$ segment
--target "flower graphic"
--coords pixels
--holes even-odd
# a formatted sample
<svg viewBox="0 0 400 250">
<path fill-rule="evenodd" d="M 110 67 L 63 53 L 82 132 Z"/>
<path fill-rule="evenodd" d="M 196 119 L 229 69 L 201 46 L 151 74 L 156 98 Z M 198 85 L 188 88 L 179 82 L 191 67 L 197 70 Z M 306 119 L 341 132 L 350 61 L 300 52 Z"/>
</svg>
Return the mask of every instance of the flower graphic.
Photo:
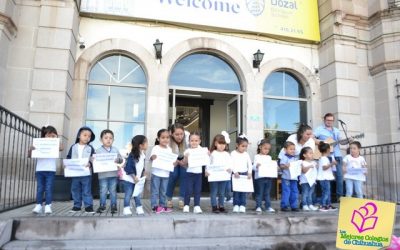
<svg viewBox="0 0 400 250">
<path fill-rule="evenodd" d="M 377 208 L 376 204 L 372 202 L 368 202 L 357 210 L 354 210 L 353 213 L 351 220 L 351 223 L 355 226 L 359 233 L 361 233 L 368 230 L 374 229 L 376 225 L 378 218 L 377 216 L 373 216 L 377 213 Z"/>
</svg>

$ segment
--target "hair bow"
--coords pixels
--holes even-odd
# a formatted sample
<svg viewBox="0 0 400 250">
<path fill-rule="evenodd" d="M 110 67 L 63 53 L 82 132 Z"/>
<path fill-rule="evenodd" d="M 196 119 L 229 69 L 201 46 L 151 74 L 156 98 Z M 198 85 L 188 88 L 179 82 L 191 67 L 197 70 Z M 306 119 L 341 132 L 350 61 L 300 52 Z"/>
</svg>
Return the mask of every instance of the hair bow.
<svg viewBox="0 0 400 250">
<path fill-rule="evenodd" d="M 239 138 L 246 139 L 247 139 L 247 136 L 245 134 L 241 134 L 240 136 L 239 134 Z"/>
<path fill-rule="evenodd" d="M 222 131 L 221 133 L 224 137 L 227 144 L 231 143 L 230 142 L 230 138 L 229 135 L 226 131 Z"/>
</svg>

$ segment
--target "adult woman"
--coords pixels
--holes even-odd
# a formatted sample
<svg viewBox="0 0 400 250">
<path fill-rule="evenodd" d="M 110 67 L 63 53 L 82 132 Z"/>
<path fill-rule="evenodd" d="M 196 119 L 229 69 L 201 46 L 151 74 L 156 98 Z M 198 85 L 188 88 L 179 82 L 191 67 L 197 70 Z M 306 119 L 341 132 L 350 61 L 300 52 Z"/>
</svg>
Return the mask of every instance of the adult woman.
<svg viewBox="0 0 400 250">
<path fill-rule="evenodd" d="M 167 199 L 167 207 L 171 208 L 173 207 L 172 200 L 173 195 L 175 187 L 179 179 L 179 208 L 182 209 L 184 205 L 183 200 L 185 196 L 184 192 L 185 188 L 184 179 L 185 181 L 186 171 L 185 164 L 183 160 L 183 153 L 187 148 L 187 144 L 185 138 L 185 133 L 183 125 L 179 124 L 180 123 L 175 123 L 169 127 L 170 135 L 171 135 L 170 146 L 175 154 L 178 154 L 178 163 L 175 167 L 173 172 L 170 173 L 169 180 L 166 193 Z"/>
<path fill-rule="evenodd" d="M 303 124 L 301 124 L 298 129 L 296 133 L 289 136 L 286 141 L 294 142 L 295 146 L 295 154 L 298 159 L 299 155 L 302 148 L 307 147 L 311 147 L 314 152 L 315 148 L 315 141 L 313 138 L 313 133 L 312 129 L 309 125 Z M 282 149 L 278 157 L 281 158 L 282 155 L 283 157 L 284 152 Z"/>
</svg>

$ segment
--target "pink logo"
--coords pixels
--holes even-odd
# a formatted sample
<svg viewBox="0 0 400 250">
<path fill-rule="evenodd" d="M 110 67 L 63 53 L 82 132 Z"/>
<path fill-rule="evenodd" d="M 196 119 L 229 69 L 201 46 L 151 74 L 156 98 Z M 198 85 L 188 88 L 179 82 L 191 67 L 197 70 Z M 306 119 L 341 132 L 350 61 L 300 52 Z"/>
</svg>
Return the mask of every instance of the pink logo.
<svg viewBox="0 0 400 250">
<path fill-rule="evenodd" d="M 373 216 L 376 214 L 377 210 L 377 206 L 372 202 L 368 202 L 357 210 L 354 210 L 352 216 L 351 223 L 355 226 L 359 233 L 361 233 L 367 230 L 370 230 L 375 228 L 378 218 L 377 216 Z"/>
</svg>

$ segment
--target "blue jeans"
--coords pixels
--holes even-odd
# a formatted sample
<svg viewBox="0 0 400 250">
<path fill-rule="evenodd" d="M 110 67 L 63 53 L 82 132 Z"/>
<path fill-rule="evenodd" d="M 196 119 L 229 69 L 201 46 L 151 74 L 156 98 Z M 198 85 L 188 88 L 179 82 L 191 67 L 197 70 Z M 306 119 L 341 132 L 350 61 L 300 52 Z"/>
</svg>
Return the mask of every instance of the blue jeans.
<svg viewBox="0 0 400 250">
<path fill-rule="evenodd" d="M 87 176 L 77 177 L 72 177 L 71 190 L 71 192 L 74 204 L 74 207 L 79 208 L 81 208 L 82 204 L 82 200 L 83 202 L 85 207 L 93 206 L 93 199 L 91 191 L 91 175 Z"/>
<path fill-rule="evenodd" d="M 226 182 L 228 183 L 226 185 L 225 196 L 228 201 L 229 200 L 232 198 L 232 181 L 230 180 Z"/>
<path fill-rule="evenodd" d="M 110 193 L 111 206 L 116 206 L 117 202 L 116 191 L 117 181 L 117 177 L 110 177 L 106 178 L 103 178 L 99 179 L 100 195 L 100 206 L 106 206 L 106 202 L 107 192 L 108 190 Z"/>
<path fill-rule="evenodd" d="M 281 208 L 286 208 L 290 207 L 293 209 L 298 208 L 298 196 L 299 194 L 297 184 L 297 180 L 290 180 L 282 179 L 281 185 L 282 189 Z"/>
<path fill-rule="evenodd" d="M 255 180 L 256 192 L 256 207 L 260 207 L 261 209 L 263 199 L 265 202 L 265 208 L 267 209 L 271 207 L 270 197 L 270 193 L 272 184 L 272 178 L 268 178 L 264 177 L 263 178 L 259 178 Z"/>
<path fill-rule="evenodd" d="M 331 198 L 330 181 L 328 180 L 321 180 L 320 183 L 322 191 L 321 205 L 323 206 L 327 206 L 331 205 Z"/>
<path fill-rule="evenodd" d="M 336 169 L 335 180 L 336 178 L 336 190 L 337 200 L 338 198 L 344 195 L 343 190 L 343 170 L 342 166 L 343 158 L 341 157 L 335 157 L 335 161 L 337 162 Z"/>
<path fill-rule="evenodd" d="M 185 191 L 184 205 L 190 205 L 190 198 L 193 193 L 194 201 L 194 206 L 198 206 L 200 205 L 200 201 L 202 185 L 202 173 L 186 173 L 186 177 L 185 184 L 186 187 L 184 193 Z"/>
<path fill-rule="evenodd" d="M 302 185 L 301 183 L 302 195 L 302 203 L 303 207 L 305 205 L 310 206 L 308 205 L 313 205 L 313 198 L 315 187 L 317 185 L 313 184 L 310 188 L 310 185 L 307 183 L 303 183 Z"/>
<path fill-rule="evenodd" d="M 151 183 L 151 207 L 153 208 L 158 205 L 162 207 L 166 207 L 166 192 L 165 194 L 168 184 L 169 178 L 167 177 L 160 177 L 152 174 Z M 158 198 L 158 202 L 157 204 L 157 200 Z"/>
<path fill-rule="evenodd" d="M 362 181 L 349 179 L 347 179 L 345 180 L 346 188 L 346 196 L 348 197 L 352 197 L 353 193 L 353 189 L 355 191 L 356 197 L 359 198 L 363 198 L 362 183 Z M 354 186 L 354 189 L 353 188 Z"/>
<path fill-rule="evenodd" d="M 226 190 L 226 187 L 228 183 L 228 181 L 219 181 L 217 182 L 209 182 L 210 188 L 210 196 L 211 206 L 214 207 L 218 205 L 219 206 L 220 207 L 224 207 L 224 198 Z M 218 204 L 217 203 L 217 195 L 218 197 Z"/>
<path fill-rule="evenodd" d="M 246 197 L 247 193 L 243 192 L 235 192 L 234 190 L 233 195 L 233 205 L 236 206 L 234 205 L 242 206 L 246 206 Z M 246 177 L 248 173 L 246 172 L 239 172 L 239 175 L 246 175 Z M 233 178 L 235 178 L 234 176 Z"/>
<path fill-rule="evenodd" d="M 179 187 L 179 196 L 181 200 L 183 200 L 185 196 L 185 186 L 186 172 L 187 172 L 186 168 L 178 165 L 179 166 L 174 167 L 174 171 L 170 173 L 168 184 L 166 191 L 166 197 L 170 200 L 172 199 L 175 187 L 179 179 L 180 186 Z"/>
<path fill-rule="evenodd" d="M 124 190 L 125 194 L 124 199 L 124 207 L 130 207 L 130 203 L 132 196 L 134 190 L 135 184 L 127 181 L 123 181 L 124 185 Z M 137 207 L 141 206 L 141 200 L 139 196 L 135 197 L 134 196 L 135 206 Z"/>
<path fill-rule="evenodd" d="M 52 196 L 54 184 L 55 174 L 55 172 L 51 171 L 37 171 L 36 174 L 37 184 L 37 188 L 36 203 L 38 204 L 42 204 L 43 200 L 43 193 L 45 193 L 45 204 L 48 205 L 52 203 Z"/>
</svg>

